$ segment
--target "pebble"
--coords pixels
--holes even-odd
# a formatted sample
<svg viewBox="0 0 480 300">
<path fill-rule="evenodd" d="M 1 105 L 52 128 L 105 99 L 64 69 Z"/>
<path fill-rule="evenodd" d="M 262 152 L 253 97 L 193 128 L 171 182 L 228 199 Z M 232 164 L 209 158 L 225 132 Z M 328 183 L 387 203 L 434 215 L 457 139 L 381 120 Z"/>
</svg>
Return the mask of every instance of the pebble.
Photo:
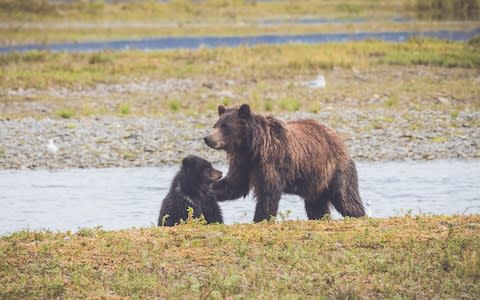
<svg viewBox="0 0 480 300">
<path fill-rule="evenodd" d="M 131 118 L 108 116 L 74 119 L 39 119 L 27 118 L 15 120 L 0 120 L 0 169 L 72 168 L 137 167 L 177 164 L 185 155 L 192 154 L 201 156 L 217 164 L 226 164 L 226 156 L 224 152 L 211 149 L 204 144 L 203 139 L 216 120 L 216 116 L 187 116 L 179 114 L 174 116 L 158 118 L 149 117 Z M 351 154 L 355 160 L 400 160 L 465 159 L 480 157 L 480 133 L 479 126 L 480 112 L 463 111 L 453 120 L 448 112 L 438 111 L 408 111 L 408 119 L 404 113 L 383 111 L 365 111 L 354 109 L 347 109 L 340 111 L 330 110 L 317 113 L 298 112 L 275 115 L 284 121 L 311 118 L 322 122 L 336 130 L 345 140 Z M 49 153 L 47 147 L 49 140 L 54 140 L 58 150 L 54 156 Z M 411 127 L 413 121 L 417 126 Z"/>
</svg>

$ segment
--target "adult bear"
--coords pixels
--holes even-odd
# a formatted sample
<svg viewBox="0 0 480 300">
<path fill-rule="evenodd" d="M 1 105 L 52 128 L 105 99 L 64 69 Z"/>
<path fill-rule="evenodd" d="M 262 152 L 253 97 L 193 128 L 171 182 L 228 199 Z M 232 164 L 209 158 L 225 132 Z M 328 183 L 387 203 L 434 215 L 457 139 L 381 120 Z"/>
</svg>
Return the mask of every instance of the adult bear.
<svg viewBox="0 0 480 300">
<path fill-rule="evenodd" d="M 308 219 L 319 219 L 330 212 L 330 203 L 344 216 L 360 217 L 366 215 L 358 190 L 358 179 L 355 164 L 340 137 L 331 129 L 313 120 L 304 120 L 284 122 L 271 116 L 264 116 L 252 113 L 248 104 L 226 108 L 222 104 L 218 108 L 219 119 L 215 124 L 211 133 L 203 139 L 210 148 L 227 151 L 229 165 L 228 175 L 213 185 L 213 191 L 217 201 L 232 200 L 248 194 L 251 187 L 253 188 L 257 203 L 253 222 L 259 222 L 277 214 L 279 202 L 282 193 L 296 194 L 303 198 Z"/>
</svg>

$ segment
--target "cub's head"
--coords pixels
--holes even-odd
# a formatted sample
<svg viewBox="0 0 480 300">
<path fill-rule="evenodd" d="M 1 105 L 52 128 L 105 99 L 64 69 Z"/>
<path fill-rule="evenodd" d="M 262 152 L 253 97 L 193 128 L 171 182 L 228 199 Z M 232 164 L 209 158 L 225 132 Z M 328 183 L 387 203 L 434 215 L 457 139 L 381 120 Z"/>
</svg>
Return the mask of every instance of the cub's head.
<svg viewBox="0 0 480 300">
<path fill-rule="evenodd" d="M 242 104 L 244 105 L 225 108 L 223 105 L 218 106 L 219 120 L 215 123 L 212 131 L 204 139 L 206 144 L 213 149 L 222 150 L 229 152 L 245 144 L 249 136 L 248 127 L 248 123 L 251 119 L 252 114 L 248 104 Z"/>
<path fill-rule="evenodd" d="M 192 155 L 189 155 L 182 160 L 182 164 L 181 171 L 183 175 L 185 180 L 193 185 L 200 185 L 209 184 L 220 179 L 222 175 L 222 172 L 214 168 L 210 162 L 200 157 Z M 198 188 L 198 186 L 193 186 L 190 188 Z"/>
</svg>

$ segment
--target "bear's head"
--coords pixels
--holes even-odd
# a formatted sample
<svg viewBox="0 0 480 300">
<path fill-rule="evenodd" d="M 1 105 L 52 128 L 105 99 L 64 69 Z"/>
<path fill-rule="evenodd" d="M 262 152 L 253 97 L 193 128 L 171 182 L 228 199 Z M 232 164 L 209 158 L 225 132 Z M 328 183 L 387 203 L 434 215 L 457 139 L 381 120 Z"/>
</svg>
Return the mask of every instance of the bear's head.
<svg viewBox="0 0 480 300">
<path fill-rule="evenodd" d="M 226 108 L 222 105 L 218 106 L 219 120 L 215 123 L 212 131 L 204 139 L 205 143 L 211 148 L 219 150 L 224 150 L 228 152 L 231 152 L 245 144 L 249 138 L 249 132 L 248 127 L 252 114 L 248 104 L 244 104 L 240 106 L 234 106 Z"/>
<path fill-rule="evenodd" d="M 200 157 L 192 155 L 189 155 L 182 160 L 181 174 L 182 173 L 184 179 L 182 189 L 198 189 L 200 186 L 209 184 L 220 179 L 222 175 L 222 172 L 214 168 L 210 162 Z"/>
</svg>

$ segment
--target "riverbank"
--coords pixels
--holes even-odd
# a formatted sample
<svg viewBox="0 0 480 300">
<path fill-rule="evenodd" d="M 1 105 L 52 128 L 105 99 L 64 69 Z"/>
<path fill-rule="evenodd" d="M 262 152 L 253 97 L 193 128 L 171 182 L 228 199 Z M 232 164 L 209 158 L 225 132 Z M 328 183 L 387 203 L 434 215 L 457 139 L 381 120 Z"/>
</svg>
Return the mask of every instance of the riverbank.
<svg viewBox="0 0 480 300">
<path fill-rule="evenodd" d="M 408 0 L 382 3 L 373 0 L 361 1 L 336 1 L 320 2 L 308 0 L 298 1 L 222 1 L 215 0 L 196 2 L 198 1 L 93 1 L 52 2 L 48 1 L 26 0 L 18 1 L 0 0 L 0 37 L 0 45 L 14 45 L 34 43 L 75 42 L 91 40 L 132 39 L 166 36 L 177 36 L 184 35 L 193 36 L 210 35 L 220 36 L 231 35 L 292 34 L 346 32 L 453 30 L 469 31 L 480 26 L 478 0 L 456 0 L 454 5 L 450 3 L 440 3 Z"/>
<path fill-rule="evenodd" d="M 274 115 L 284 120 L 312 118 L 324 123 L 338 131 L 346 141 L 354 158 L 358 160 L 377 160 L 479 158 L 480 110 L 480 54 L 478 41 L 452 42 L 423 39 L 414 39 L 398 44 L 375 41 L 332 43 L 321 45 L 288 45 L 165 51 L 157 52 L 132 51 L 81 53 L 28 52 L 0 55 L 0 133 L 2 137 L 0 148 L 0 169 L 41 168 L 157 166 L 176 163 L 187 154 L 198 154 L 216 163 L 225 163 L 224 154 L 208 149 L 201 139 L 215 123 L 217 104 L 232 104 L 249 103 L 255 112 Z M 59 150 L 54 156 L 47 151 L 46 145 L 50 138 L 58 145 Z M 318 86 L 318 76 L 324 77 L 325 87 Z"/>
<path fill-rule="evenodd" d="M 109 116 L 74 119 L 42 119 L 38 120 L 30 118 L 0 122 L 0 134 L 2 141 L 0 148 L 0 169 L 47 168 L 51 169 L 66 168 L 138 167 L 177 164 L 186 155 L 195 154 L 206 158 L 216 164 L 226 164 L 225 153 L 207 148 L 202 139 L 216 122 L 216 112 L 213 108 L 210 112 L 193 115 L 179 114 L 167 117 L 119 117 Z M 296 112 L 275 115 L 283 120 L 291 120 L 311 118 L 327 124 L 339 132 L 346 142 L 352 155 L 355 160 L 388 160 L 463 159 L 480 158 L 480 122 L 480 112 L 465 111 L 457 112 L 402 110 L 398 111 L 382 110 L 366 111 L 355 109 L 345 109 L 341 111 L 326 109 L 317 113 Z M 53 140 L 60 150 L 55 154 L 49 153 L 47 147 L 49 138 Z"/>
<path fill-rule="evenodd" d="M 0 298 L 72 298 L 95 297 L 188 298 L 324 298 L 459 298 L 474 299 L 480 292 L 480 216 L 467 216 L 409 216 L 384 219 L 354 219 L 248 224 L 227 226 L 219 225 L 204 226 L 194 222 L 174 228 L 146 228 L 117 231 L 106 231 L 99 229 L 84 229 L 74 234 L 70 232 L 20 232 L 0 238 Z"/>
</svg>

